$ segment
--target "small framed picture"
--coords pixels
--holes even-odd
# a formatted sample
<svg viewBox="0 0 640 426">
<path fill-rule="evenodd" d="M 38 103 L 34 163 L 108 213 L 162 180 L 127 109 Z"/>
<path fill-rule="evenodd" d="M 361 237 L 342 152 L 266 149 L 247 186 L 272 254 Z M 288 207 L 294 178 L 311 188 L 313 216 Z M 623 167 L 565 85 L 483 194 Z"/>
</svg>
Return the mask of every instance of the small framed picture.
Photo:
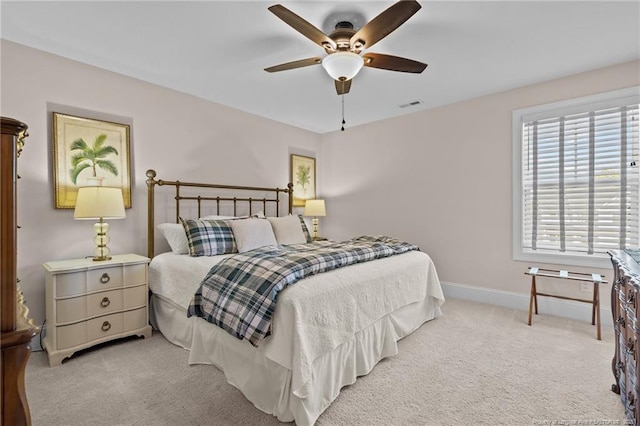
<svg viewBox="0 0 640 426">
<path fill-rule="evenodd" d="M 293 185 L 293 207 L 304 207 L 306 200 L 316 198 L 316 159 L 314 158 L 292 154 L 291 157 L 290 180 Z"/>
<path fill-rule="evenodd" d="M 131 208 L 131 185 L 130 178 L 131 174 L 130 155 L 130 125 L 122 124 L 66 114 L 53 112 L 53 132 L 52 136 L 53 146 L 55 199 L 55 207 L 62 209 L 71 209 L 75 207 L 78 188 L 84 186 L 94 186 L 99 185 L 111 187 L 118 187 L 122 189 L 125 208 Z"/>
</svg>

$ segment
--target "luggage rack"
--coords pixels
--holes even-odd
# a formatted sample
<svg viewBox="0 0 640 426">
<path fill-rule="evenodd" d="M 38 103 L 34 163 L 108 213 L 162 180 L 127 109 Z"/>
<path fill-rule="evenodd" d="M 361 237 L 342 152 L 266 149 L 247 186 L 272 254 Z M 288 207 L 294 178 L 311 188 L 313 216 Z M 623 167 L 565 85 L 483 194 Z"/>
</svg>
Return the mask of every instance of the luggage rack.
<svg viewBox="0 0 640 426">
<path fill-rule="evenodd" d="M 592 305 L 592 325 L 597 325 L 597 339 L 601 341 L 601 331 L 599 289 L 599 284 L 608 284 L 603 275 L 592 273 L 585 273 L 571 272 L 564 270 L 558 270 L 546 269 L 535 267 L 528 267 L 528 271 L 524 273 L 531 276 L 531 284 L 528 323 L 530 327 L 532 323 L 532 313 L 538 314 L 538 305 L 537 296 L 551 297 L 566 300 L 588 303 Z M 555 294 L 543 293 L 537 291 L 536 282 L 536 277 L 543 277 L 593 283 L 593 299 L 583 299 Z"/>
</svg>

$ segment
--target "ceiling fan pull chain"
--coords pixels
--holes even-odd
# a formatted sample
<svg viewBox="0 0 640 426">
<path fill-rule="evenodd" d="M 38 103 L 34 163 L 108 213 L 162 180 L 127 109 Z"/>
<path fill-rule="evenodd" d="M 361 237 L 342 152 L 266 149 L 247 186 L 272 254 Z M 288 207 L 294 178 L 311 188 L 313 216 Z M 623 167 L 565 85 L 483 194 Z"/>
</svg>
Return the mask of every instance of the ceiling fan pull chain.
<svg viewBox="0 0 640 426">
<path fill-rule="evenodd" d="M 344 118 L 344 91 L 342 94 L 342 124 L 341 131 L 343 131 L 345 130 L 344 125 L 346 122 Z M 343 89 L 344 87 L 344 81 L 342 81 Z"/>
</svg>

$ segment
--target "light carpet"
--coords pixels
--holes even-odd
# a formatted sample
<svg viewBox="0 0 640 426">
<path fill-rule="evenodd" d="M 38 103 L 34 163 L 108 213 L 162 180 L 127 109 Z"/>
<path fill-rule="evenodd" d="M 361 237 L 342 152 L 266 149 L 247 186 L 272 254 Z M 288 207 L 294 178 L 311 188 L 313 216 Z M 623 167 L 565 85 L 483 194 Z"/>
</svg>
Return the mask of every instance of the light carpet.
<svg viewBox="0 0 640 426">
<path fill-rule="evenodd" d="M 534 317 L 533 327 L 526 326 L 527 312 L 448 298 L 443 308 L 443 316 L 425 324 L 414 333 L 399 342 L 399 354 L 380 362 L 369 375 L 359 378 L 355 384 L 344 388 L 339 396 L 317 421 L 317 425 L 476 425 L 626 424 L 620 397 L 609 390 L 613 380 L 611 361 L 614 351 L 613 329 L 603 327 L 603 341 L 595 340 L 595 329 L 587 319 L 581 322 L 542 314 Z M 187 365 L 188 352 L 168 342 L 156 331 L 152 338 L 123 340 L 79 353 L 60 367 L 48 368 L 45 352 L 32 353 L 26 372 L 26 388 L 34 425 L 281 425 L 275 417 L 258 411 L 214 366 Z"/>
</svg>

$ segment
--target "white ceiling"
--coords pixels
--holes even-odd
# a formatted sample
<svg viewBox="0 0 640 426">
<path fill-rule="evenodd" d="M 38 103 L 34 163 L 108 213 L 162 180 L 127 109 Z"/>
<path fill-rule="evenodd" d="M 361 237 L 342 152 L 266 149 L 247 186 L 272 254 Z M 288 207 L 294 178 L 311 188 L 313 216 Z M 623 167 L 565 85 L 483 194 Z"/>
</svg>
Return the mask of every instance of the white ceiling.
<svg viewBox="0 0 640 426">
<path fill-rule="evenodd" d="M 267 10 L 275 1 L 129 1 L 12 2 L 3 0 L 0 5 L 2 38 L 187 93 L 254 114 L 320 133 L 339 130 L 341 118 L 341 98 L 336 94 L 333 82 L 320 65 L 270 74 L 262 70 L 266 67 L 312 56 L 324 56 L 324 51 Z M 430 64 L 422 74 L 409 74 L 365 68 L 354 79 L 350 93 L 345 96 L 346 127 L 352 126 L 628 61 L 640 59 L 640 1 L 532 1 L 424 1 L 421 9 L 401 27 L 374 46 L 370 51 L 405 57 Z M 283 5 L 327 33 L 336 21 L 352 17 L 367 22 L 394 3 L 389 1 L 285 1 Z M 423 104 L 405 109 L 398 106 L 419 99 Z"/>
</svg>

